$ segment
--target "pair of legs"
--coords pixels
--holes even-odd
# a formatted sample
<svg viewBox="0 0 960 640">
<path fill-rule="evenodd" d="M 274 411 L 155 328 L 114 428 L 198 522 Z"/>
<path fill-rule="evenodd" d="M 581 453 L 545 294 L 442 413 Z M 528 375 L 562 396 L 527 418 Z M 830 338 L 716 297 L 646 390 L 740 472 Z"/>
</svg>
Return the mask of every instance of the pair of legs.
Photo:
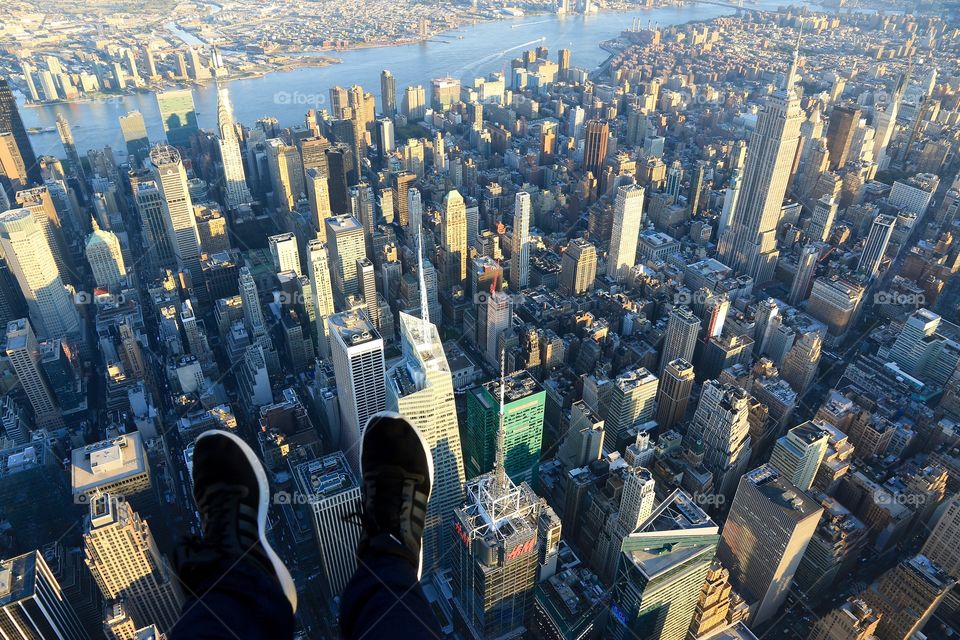
<svg viewBox="0 0 960 640">
<path fill-rule="evenodd" d="M 270 499 L 266 475 L 254 452 L 238 436 L 222 431 L 207 431 L 197 439 L 193 461 L 194 493 L 201 516 L 202 539 L 189 541 L 178 553 L 177 569 L 187 600 L 169 639 L 284 640 L 293 637 L 297 595 L 292 576 L 266 540 L 265 525 Z M 357 570 L 342 594 L 340 610 L 341 636 L 348 639 L 413 638 L 441 638 L 440 627 L 419 585 L 422 562 L 422 537 L 426 507 L 432 484 L 432 457 L 417 429 L 397 414 L 384 413 L 373 416 L 365 429 L 361 451 L 362 499 L 359 516 L 362 530 L 357 552 Z M 322 637 L 322 630 L 315 630 L 311 637 Z"/>
</svg>

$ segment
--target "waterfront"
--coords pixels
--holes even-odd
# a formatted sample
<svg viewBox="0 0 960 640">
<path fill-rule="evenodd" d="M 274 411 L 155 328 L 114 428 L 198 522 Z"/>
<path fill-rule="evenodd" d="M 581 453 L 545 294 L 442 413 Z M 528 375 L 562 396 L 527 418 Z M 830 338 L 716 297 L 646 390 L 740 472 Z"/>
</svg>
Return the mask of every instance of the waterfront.
<svg viewBox="0 0 960 640">
<path fill-rule="evenodd" d="M 482 23 L 452 30 L 428 42 L 390 47 L 356 49 L 339 53 L 340 64 L 275 72 L 258 77 L 228 81 L 237 120 L 250 127 L 258 118 L 274 116 L 283 127 L 301 123 L 307 108 L 326 108 L 329 87 L 358 84 L 377 95 L 379 108 L 379 72 L 385 68 L 390 69 L 396 78 L 399 103 L 404 86 L 417 83 L 427 86 L 430 79 L 448 75 L 468 80 L 497 70 L 509 72 L 509 64 L 519 51 L 541 45 L 548 47 L 553 55 L 560 48 L 570 48 L 573 66 L 593 69 L 609 56 L 598 43 L 616 36 L 636 18 L 646 23 L 668 26 L 730 14 L 734 9 L 715 5 L 689 4 L 683 6 L 623 12 L 606 12 L 590 15 L 555 16 L 534 15 L 514 20 Z M 71 125 L 78 149 L 82 152 L 107 145 L 119 152 L 124 147 L 117 118 L 133 109 L 143 113 L 151 140 L 163 139 L 155 96 L 151 92 L 106 98 L 101 100 L 25 107 L 21 110 L 26 127 L 54 127 L 57 114 L 62 113 Z M 212 82 L 193 89 L 201 128 L 214 129 L 216 122 L 216 90 Z M 30 136 L 37 153 L 63 155 L 57 133 L 39 133 Z M 775 8 L 777 2 L 765 0 L 754 7 Z"/>
</svg>

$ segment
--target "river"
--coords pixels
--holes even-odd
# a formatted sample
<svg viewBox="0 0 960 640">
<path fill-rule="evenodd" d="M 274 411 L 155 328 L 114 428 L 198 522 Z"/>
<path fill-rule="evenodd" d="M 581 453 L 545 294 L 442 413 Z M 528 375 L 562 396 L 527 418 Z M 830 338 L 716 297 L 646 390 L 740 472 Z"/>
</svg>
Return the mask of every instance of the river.
<svg viewBox="0 0 960 640">
<path fill-rule="evenodd" d="M 467 80 L 498 70 L 508 71 L 510 62 L 521 50 L 544 44 L 554 57 L 559 48 L 571 49 L 571 65 L 592 70 L 609 55 L 598 47 L 599 43 L 616 36 L 635 19 L 665 26 L 709 19 L 734 12 L 732 8 L 706 4 L 688 4 L 683 6 L 621 12 L 606 12 L 585 16 L 534 15 L 517 19 L 476 24 L 449 31 L 428 42 L 388 47 L 356 49 L 339 53 L 342 63 L 321 67 L 308 67 L 271 73 L 255 78 L 228 80 L 236 119 L 248 126 L 264 116 L 275 116 L 283 127 L 301 123 L 308 107 L 326 108 L 329 86 L 358 84 L 377 95 L 379 108 L 379 72 L 386 67 L 395 75 L 399 104 L 404 86 L 423 83 L 429 95 L 429 79 L 449 75 Z M 62 113 L 72 127 L 79 152 L 110 145 L 116 152 L 125 149 L 117 118 L 133 109 L 143 113 L 151 141 L 164 139 L 154 94 L 143 93 L 94 101 L 21 107 L 21 111 L 26 127 L 54 127 L 57 115 Z M 216 87 L 211 83 L 193 89 L 201 128 L 216 129 Z M 31 135 L 36 154 L 64 155 L 56 132 Z M 776 8 L 778 0 L 762 0 L 752 7 Z"/>
</svg>

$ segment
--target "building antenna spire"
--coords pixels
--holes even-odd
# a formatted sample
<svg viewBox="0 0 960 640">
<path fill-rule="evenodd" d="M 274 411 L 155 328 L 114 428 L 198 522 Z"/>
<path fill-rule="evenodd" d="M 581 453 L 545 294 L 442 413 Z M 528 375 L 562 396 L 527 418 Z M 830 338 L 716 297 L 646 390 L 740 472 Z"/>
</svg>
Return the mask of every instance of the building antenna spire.
<svg viewBox="0 0 960 640">
<path fill-rule="evenodd" d="M 422 325 L 421 334 L 421 339 L 427 344 L 431 343 L 431 338 L 429 308 L 424 272 L 422 241 L 422 231 L 418 228 L 418 275 L 420 294 L 421 316 Z"/>
<path fill-rule="evenodd" d="M 505 348 L 501 350 L 501 356 L 500 360 L 501 370 L 499 396 L 499 406 L 497 440 L 497 446 L 495 464 L 495 485 L 501 496 L 505 491 L 507 486 L 505 468 L 505 355 Z"/>
<path fill-rule="evenodd" d="M 786 92 L 789 93 L 794 89 L 794 80 L 797 73 L 799 62 L 799 53 L 803 30 L 803 22 L 801 19 L 796 43 L 791 63 L 788 69 L 785 85 Z"/>
</svg>

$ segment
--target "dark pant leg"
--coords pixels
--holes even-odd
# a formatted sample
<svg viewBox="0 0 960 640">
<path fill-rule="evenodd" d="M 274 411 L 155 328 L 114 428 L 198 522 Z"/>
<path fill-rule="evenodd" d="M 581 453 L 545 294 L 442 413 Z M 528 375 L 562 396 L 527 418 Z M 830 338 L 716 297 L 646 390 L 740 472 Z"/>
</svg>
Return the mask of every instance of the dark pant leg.
<svg viewBox="0 0 960 640">
<path fill-rule="evenodd" d="M 340 617 L 341 635 L 348 640 L 374 640 L 402 638 L 412 640 L 432 640 L 443 638 L 438 622 L 420 586 L 416 573 L 408 560 L 396 555 L 384 553 L 371 553 L 358 560 L 358 568 L 342 594 Z"/>
<path fill-rule="evenodd" d="M 183 606 L 180 618 L 169 636 L 169 640 L 288 640 L 294 635 L 294 613 L 278 582 L 248 561 L 241 561 L 232 565 L 226 564 L 211 571 L 209 576 L 184 589 L 187 600 Z"/>
</svg>

